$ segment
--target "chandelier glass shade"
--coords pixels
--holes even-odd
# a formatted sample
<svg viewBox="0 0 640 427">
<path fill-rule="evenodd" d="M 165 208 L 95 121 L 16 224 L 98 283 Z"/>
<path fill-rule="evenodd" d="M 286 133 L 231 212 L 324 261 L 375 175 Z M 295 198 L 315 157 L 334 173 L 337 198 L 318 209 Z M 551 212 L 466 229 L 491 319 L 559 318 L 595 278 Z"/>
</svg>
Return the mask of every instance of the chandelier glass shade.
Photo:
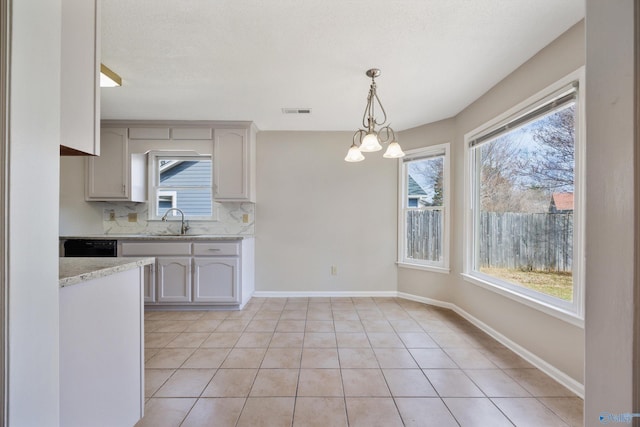
<svg viewBox="0 0 640 427">
<path fill-rule="evenodd" d="M 372 79 L 369 92 L 367 99 L 367 104 L 363 115 L 362 128 L 357 130 L 353 136 L 353 142 L 344 160 L 348 162 L 358 162 L 364 160 L 363 152 L 372 152 L 379 151 L 383 148 L 381 144 L 388 144 L 387 149 L 383 155 L 386 158 L 399 158 L 405 155 L 397 141 L 396 136 L 394 131 L 387 122 L 387 117 L 386 112 L 377 94 L 376 87 L 375 78 L 381 74 L 380 70 L 374 68 L 367 71 L 366 75 Z M 375 117 L 375 108 L 379 108 L 381 115 L 380 120 Z"/>
</svg>

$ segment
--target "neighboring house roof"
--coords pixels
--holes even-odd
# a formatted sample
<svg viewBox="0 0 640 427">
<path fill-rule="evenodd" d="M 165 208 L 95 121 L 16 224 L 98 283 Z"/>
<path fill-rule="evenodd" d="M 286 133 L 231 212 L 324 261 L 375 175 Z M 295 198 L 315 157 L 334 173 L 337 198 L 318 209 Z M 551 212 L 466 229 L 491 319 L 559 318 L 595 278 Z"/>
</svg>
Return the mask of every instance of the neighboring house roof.
<svg viewBox="0 0 640 427">
<path fill-rule="evenodd" d="M 414 178 L 410 175 L 408 177 L 408 195 L 411 196 L 426 196 L 427 194 L 421 185 L 416 182 Z"/>
<path fill-rule="evenodd" d="M 574 211 L 574 193 L 553 193 L 552 196 L 550 210 L 563 211 Z"/>
</svg>

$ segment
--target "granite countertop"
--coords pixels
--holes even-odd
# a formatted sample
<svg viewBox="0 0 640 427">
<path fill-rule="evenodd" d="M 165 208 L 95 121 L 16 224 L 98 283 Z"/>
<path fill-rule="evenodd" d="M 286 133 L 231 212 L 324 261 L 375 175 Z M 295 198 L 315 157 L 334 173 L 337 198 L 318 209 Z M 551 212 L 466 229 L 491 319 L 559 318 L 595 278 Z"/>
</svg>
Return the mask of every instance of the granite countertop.
<svg viewBox="0 0 640 427">
<path fill-rule="evenodd" d="M 155 258 L 151 257 L 132 258 L 126 257 L 67 257 L 59 259 L 59 285 L 61 288 L 94 279 L 104 277 L 124 271 L 155 263 Z"/>
<path fill-rule="evenodd" d="M 86 235 L 60 236 L 60 240 L 79 239 L 106 240 L 154 241 L 161 240 L 175 240 L 179 241 L 186 240 L 192 241 L 203 240 L 226 240 L 230 241 L 253 237 L 248 235 L 230 235 L 188 234 L 184 235 L 162 234 L 96 234 L 94 235 Z"/>
</svg>

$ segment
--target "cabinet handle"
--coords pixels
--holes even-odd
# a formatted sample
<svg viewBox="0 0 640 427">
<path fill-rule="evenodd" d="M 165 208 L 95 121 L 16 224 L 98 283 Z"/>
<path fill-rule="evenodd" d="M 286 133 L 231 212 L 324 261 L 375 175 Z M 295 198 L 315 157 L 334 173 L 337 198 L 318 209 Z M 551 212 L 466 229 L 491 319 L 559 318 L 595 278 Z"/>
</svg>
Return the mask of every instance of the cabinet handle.
<svg viewBox="0 0 640 427">
<path fill-rule="evenodd" d="M 222 249 L 216 248 L 210 248 L 207 250 L 212 251 L 219 251 Z"/>
</svg>

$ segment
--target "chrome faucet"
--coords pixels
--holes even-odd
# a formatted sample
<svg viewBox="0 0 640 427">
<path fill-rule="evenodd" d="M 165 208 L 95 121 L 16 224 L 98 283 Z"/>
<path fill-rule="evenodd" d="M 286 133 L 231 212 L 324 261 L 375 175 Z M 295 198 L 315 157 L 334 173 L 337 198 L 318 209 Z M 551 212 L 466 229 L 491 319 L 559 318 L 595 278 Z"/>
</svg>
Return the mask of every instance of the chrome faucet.
<svg viewBox="0 0 640 427">
<path fill-rule="evenodd" d="M 168 221 L 167 220 L 167 216 L 169 212 L 174 210 L 179 212 L 181 215 L 181 230 L 180 234 L 182 235 L 186 234 L 187 230 L 190 228 L 188 224 L 188 223 L 185 222 L 184 215 L 183 211 L 177 208 L 169 208 L 162 217 L 161 220 L 164 222 Z"/>
</svg>

